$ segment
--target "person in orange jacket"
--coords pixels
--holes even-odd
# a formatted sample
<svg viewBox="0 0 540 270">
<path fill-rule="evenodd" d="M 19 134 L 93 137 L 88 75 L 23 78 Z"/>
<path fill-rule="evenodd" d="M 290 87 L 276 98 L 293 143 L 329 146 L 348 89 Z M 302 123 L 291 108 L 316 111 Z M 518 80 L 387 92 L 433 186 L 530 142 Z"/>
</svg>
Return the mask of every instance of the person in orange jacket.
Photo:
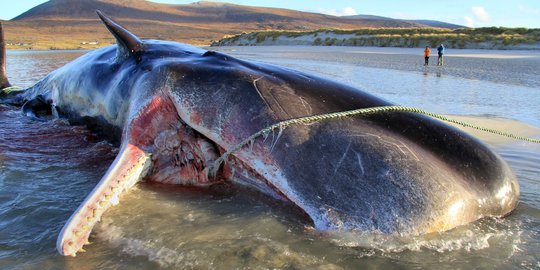
<svg viewBox="0 0 540 270">
<path fill-rule="evenodd" d="M 429 63 L 429 59 L 431 51 L 429 47 L 430 46 L 426 46 L 424 51 L 425 63 L 424 65 L 427 66 Z"/>
</svg>

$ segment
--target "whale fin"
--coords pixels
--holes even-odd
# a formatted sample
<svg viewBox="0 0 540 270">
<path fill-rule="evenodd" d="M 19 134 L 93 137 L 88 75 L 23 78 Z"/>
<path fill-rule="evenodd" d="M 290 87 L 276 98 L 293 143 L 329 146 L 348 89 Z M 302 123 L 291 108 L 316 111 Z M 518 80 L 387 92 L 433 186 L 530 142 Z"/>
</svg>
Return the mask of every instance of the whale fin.
<svg viewBox="0 0 540 270">
<path fill-rule="evenodd" d="M 7 78 L 6 71 L 6 51 L 4 37 L 2 24 L 0 21 L 0 90 L 11 86 Z"/>
<path fill-rule="evenodd" d="M 22 108 L 23 114 L 35 120 L 46 120 L 52 116 L 52 100 L 47 100 L 44 96 L 40 94 L 34 98 L 25 102 Z"/>
<path fill-rule="evenodd" d="M 137 61 L 141 61 L 141 56 L 144 51 L 144 45 L 142 41 L 136 36 L 98 10 L 96 12 L 109 31 L 113 34 L 117 41 L 118 47 L 117 59 L 122 60 L 127 58 L 131 56 L 135 57 Z"/>
</svg>

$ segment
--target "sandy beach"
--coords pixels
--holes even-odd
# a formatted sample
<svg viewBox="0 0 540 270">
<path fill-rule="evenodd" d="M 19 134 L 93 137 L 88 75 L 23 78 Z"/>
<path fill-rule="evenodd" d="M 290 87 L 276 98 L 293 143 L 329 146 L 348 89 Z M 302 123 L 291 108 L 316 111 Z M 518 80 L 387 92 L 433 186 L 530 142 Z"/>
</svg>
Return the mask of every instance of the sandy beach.
<svg viewBox="0 0 540 270">
<path fill-rule="evenodd" d="M 337 61 L 345 65 L 356 65 L 365 67 L 390 69 L 406 71 L 416 71 L 435 73 L 463 78 L 522 86 L 526 86 L 540 89 L 540 55 L 540 51 L 505 51 L 458 49 L 446 49 L 445 64 L 442 68 L 436 66 L 437 60 L 436 50 L 433 48 L 428 68 L 423 66 L 423 48 L 390 48 L 368 47 L 336 47 L 298 46 L 256 46 L 254 47 L 214 47 L 210 49 L 234 54 L 237 50 L 239 55 L 249 57 L 250 51 L 256 51 L 263 55 L 276 53 L 284 57 L 293 57 L 299 60 Z"/>
<path fill-rule="evenodd" d="M 513 134 L 519 134 L 519 136 L 533 138 L 540 138 L 540 127 L 533 126 L 519 121 L 502 118 L 491 118 L 467 116 L 449 115 L 448 118 L 472 124 L 473 125 Z M 516 143 L 523 143 L 520 141 L 499 135 L 455 124 L 450 124 L 479 138 L 483 141 L 491 145 L 506 145 Z"/>
</svg>

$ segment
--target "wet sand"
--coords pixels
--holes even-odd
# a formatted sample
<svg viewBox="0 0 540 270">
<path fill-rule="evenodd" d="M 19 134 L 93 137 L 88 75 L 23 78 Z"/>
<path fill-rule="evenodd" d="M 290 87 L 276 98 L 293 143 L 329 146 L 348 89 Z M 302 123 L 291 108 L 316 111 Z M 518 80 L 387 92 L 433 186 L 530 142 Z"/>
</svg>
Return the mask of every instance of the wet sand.
<svg viewBox="0 0 540 270">
<path fill-rule="evenodd" d="M 519 121 L 501 118 L 492 118 L 468 116 L 449 115 L 448 118 L 472 124 L 481 127 L 502 131 L 524 137 L 540 139 L 540 128 L 530 125 L 524 123 Z M 450 124 L 456 127 L 463 130 L 489 144 L 494 145 L 505 145 L 517 143 L 527 143 L 525 142 L 495 134 L 455 124 Z"/>
<path fill-rule="evenodd" d="M 437 62 L 436 49 L 432 50 L 429 67 L 424 67 L 423 48 L 386 48 L 364 47 L 327 47 L 305 46 L 257 46 L 255 47 L 212 47 L 211 49 L 228 53 L 243 55 L 248 55 L 252 52 L 258 52 L 259 56 L 269 55 L 301 60 L 316 59 L 320 61 L 338 61 L 344 64 L 407 71 L 417 71 L 439 72 L 443 76 L 447 75 L 456 77 L 531 87 L 540 89 L 540 51 L 507 51 L 446 49 L 445 64 L 442 68 L 436 66 Z"/>
</svg>

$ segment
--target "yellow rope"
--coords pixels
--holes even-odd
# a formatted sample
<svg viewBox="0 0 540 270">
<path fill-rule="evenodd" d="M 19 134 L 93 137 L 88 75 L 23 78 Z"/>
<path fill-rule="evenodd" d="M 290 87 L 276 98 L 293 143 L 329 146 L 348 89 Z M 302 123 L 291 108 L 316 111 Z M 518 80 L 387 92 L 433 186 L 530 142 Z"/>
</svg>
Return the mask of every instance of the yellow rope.
<svg viewBox="0 0 540 270">
<path fill-rule="evenodd" d="M 3 93 L 9 94 L 9 93 L 23 90 L 22 88 L 15 86 L 10 86 L 12 87 L 8 87 L 6 88 L 0 89 L 0 92 L 5 92 Z"/>
<path fill-rule="evenodd" d="M 419 109 L 418 108 L 402 106 L 383 106 L 379 107 L 375 107 L 339 112 L 303 117 L 282 121 L 267 127 L 253 134 L 237 145 L 226 152 L 214 162 L 209 171 L 213 173 L 214 175 L 221 164 L 229 155 L 243 147 L 258 137 L 267 134 L 276 129 L 282 129 L 291 125 L 308 124 L 333 119 L 354 116 L 374 114 L 388 112 L 405 112 L 421 114 L 436 118 L 448 122 L 475 129 L 482 131 L 499 135 L 514 139 L 535 143 L 540 143 L 540 139 L 529 138 L 493 129 L 478 126 L 468 123 L 448 118 L 444 116 Z"/>
</svg>

